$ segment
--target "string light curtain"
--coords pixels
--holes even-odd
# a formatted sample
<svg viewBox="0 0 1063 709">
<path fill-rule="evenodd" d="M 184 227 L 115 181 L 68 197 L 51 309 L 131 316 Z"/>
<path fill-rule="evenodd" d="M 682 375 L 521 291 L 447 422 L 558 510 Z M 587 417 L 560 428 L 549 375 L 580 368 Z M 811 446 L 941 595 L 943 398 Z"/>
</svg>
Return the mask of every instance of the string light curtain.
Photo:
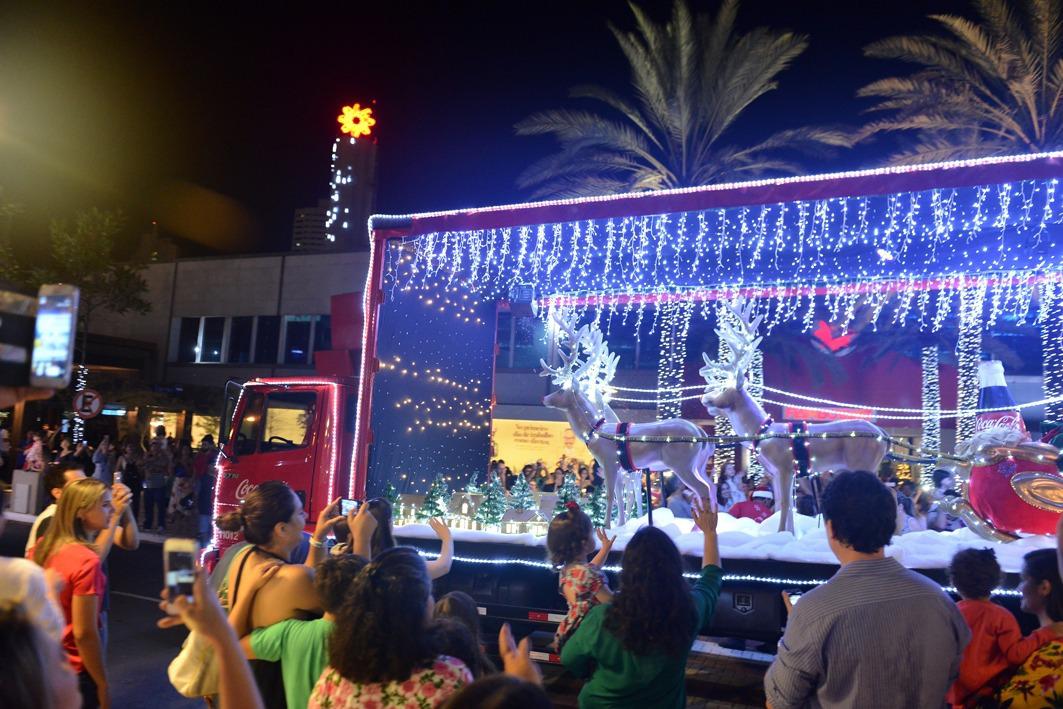
<svg viewBox="0 0 1063 709">
<path fill-rule="evenodd" d="M 939 371 L 939 352 L 937 344 L 921 348 L 921 405 L 923 418 L 922 423 L 922 438 L 921 449 L 929 451 L 939 451 L 941 440 L 941 407 Z M 921 484 L 925 487 L 932 487 L 932 476 L 934 465 L 921 465 Z"/>
<path fill-rule="evenodd" d="M 960 297 L 959 330 L 957 344 L 957 407 L 961 412 L 956 421 L 956 445 L 969 440 L 974 433 L 976 417 L 972 412 L 977 408 L 979 392 L 978 369 L 980 359 L 983 331 L 983 318 L 985 295 L 984 282 L 961 291 Z"/>
<path fill-rule="evenodd" d="M 1042 344 L 1043 362 L 1043 377 L 1044 397 L 1055 399 L 1063 396 L 1063 290 L 1058 283 L 1044 283 L 1040 290 L 1040 300 L 1039 323 Z M 1063 422 L 1063 401 L 1056 401 L 1046 405 L 1044 418 L 1046 422 Z"/>
</svg>

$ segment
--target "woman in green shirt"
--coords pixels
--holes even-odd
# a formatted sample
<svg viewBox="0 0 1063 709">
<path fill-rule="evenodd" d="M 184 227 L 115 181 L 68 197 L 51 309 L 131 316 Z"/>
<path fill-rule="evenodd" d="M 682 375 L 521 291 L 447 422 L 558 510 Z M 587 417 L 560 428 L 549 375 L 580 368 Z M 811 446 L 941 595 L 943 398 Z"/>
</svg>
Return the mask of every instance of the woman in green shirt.
<svg viewBox="0 0 1063 709">
<path fill-rule="evenodd" d="M 685 707 L 685 670 L 688 653 L 697 634 L 713 616 L 722 581 L 717 535 L 717 513 L 696 503 L 693 507 L 694 519 L 704 536 L 703 569 L 691 592 L 683 574 L 683 562 L 678 550 L 667 534 L 655 527 L 644 527 L 635 534 L 626 546 L 620 580 L 621 588 L 611 604 L 602 604 L 593 608 L 564 646 L 561 655 L 563 665 L 578 676 L 589 677 L 578 697 L 580 708 L 617 707 Z"/>
</svg>

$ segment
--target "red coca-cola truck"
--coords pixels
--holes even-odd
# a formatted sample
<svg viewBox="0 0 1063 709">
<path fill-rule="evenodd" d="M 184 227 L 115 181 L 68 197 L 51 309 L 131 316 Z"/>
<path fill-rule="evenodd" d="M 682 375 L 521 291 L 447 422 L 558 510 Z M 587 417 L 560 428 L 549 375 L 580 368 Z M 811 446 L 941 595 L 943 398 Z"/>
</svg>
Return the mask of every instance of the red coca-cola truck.
<svg viewBox="0 0 1063 709">
<path fill-rule="evenodd" d="M 354 472 L 354 436 L 358 391 L 357 367 L 359 363 L 361 324 L 360 293 L 349 293 L 331 297 L 332 350 L 315 352 L 315 371 L 304 376 L 260 378 L 241 383 L 234 381 L 227 382 L 220 436 L 213 518 L 237 507 L 250 490 L 267 480 L 284 479 L 302 499 L 311 523 L 332 499 L 349 496 Z M 240 539 L 234 534 L 215 529 L 211 551 L 220 554 Z"/>
</svg>

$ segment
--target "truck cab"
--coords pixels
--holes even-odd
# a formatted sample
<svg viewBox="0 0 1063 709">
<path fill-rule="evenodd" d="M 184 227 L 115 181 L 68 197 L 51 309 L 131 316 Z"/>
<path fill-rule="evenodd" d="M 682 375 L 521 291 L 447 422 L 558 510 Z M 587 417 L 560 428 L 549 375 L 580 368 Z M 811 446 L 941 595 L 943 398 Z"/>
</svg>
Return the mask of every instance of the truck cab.
<svg viewBox="0 0 1063 709">
<path fill-rule="evenodd" d="M 337 376 L 316 376 L 303 379 L 279 378 L 254 379 L 242 384 L 230 381 L 226 387 L 226 405 L 221 434 L 213 518 L 237 508 L 242 500 L 258 485 L 269 480 L 285 480 L 301 499 L 310 523 L 333 499 L 346 495 L 351 473 L 354 423 L 357 400 L 357 378 Z M 238 534 L 215 529 L 213 547 L 219 554 L 240 540 Z"/>
</svg>

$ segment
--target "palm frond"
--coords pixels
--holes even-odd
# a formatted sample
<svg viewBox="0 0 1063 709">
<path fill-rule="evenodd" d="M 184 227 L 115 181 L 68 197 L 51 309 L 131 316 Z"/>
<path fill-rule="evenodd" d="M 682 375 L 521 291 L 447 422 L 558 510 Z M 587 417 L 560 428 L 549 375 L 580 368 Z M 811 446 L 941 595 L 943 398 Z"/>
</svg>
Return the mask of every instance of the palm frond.
<svg viewBox="0 0 1063 709">
<path fill-rule="evenodd" d="M 722 0 L 715 15 L 693 14 L 685 0 L 675 0 L 667 22 L 657 22 L 640 6 L 631 4 L 635 28 L 629 31 L 609 26 L 628 66 L 632 94 L 626 97 L 598 86 L 578 86 L 569 93 L 574 99 L 594 101 L 603 111 L 564 109 L 538 112 L 515 124 L 517 135 L 551 135 L 558 141 L 559 151 L 530 165 L 517 179 L 520 187 L 535 189 L 535 196 L 602 193 L 624 189 L 639 191 L 701 184 L 738 175 L 800 171 L 798 162 L 774 153 L 815 152 L 815 148 L 849 145 L 851 134 L 828 129 L 798 129 L 785 131 L 748 146 L 721 145 L 724 135 L 754 102 L 778 86 L 778 78 L 809 45 L 806 36 L 761 28 L 742 33 L 735 29 L 739 0 Z"/>
</svg>

